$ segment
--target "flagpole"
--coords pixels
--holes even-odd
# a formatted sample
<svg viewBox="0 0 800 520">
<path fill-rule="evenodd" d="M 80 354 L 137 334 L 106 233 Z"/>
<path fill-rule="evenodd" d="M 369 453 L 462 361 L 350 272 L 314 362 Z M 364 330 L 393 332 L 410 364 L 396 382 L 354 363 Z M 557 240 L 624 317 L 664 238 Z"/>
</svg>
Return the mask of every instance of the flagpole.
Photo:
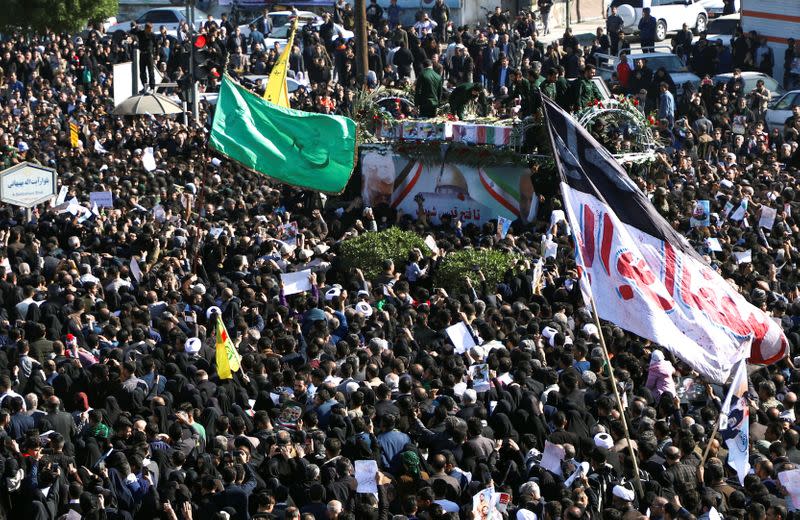
<svg viewBox="0 0 800 520">
<path fill-rule="evenodd" d="M 721 411 L 720 414 L 715 422 L 715 425 L 711 434 L 707 441 L 707 444 L 704 451 L 700 462 L 698 467 L 703 467 L 705 463 L 710 451 L 711 445 L 718 432 L 721 420 Z"/>
<path fill-rule="evenodd" d="M 640 498 L 644 498 L 644 494 L 640 476 L 637 456 L 633 449 L 624 408 L 620 396 L 616 380 L 600 323 L 593 293 L 588 280 L 584 279 L 585 274 L 581 273 L 579 281 L 585 289 L 584 295 L 588 297 L 604 358 L 608 368 L 614 394 L 621 416 L 624 434 L 627 441 L 628 449 L 633 465 L 635 491 Z M 539 91 L 543 115 L 547 125 L 551 146 L 555 157 L 555 148 L 552 128 L 548 118 L 544 99 L 549 99 Z M 562 199 L 566 202 L 563 189 L 563 172 L 559 170 L 562 181 L 558 184 Z M 575 224 L 569 217 L 571 212 L 567 211 L 569 225 L 575 229 Z M 576 242 L 576 250 L 580 252 L 580 248 Z"/>
<path fill-rule="evenodd" d="M 629 452 L 633 463 L 634 475 L 634 484 L 636 488 L 637 495 L 643 499 L 644 494 L 639 472 L 639 468 L 636 454 L 633 449 L 632 443 L 623 406 L 617 385 L 617 381 L 613 370 L 596 308 L 593 292 L 589 289 L 589 297 L 595 325 L 597 329 L 600 343 L 608 369 L 614 393 L 621 415 L 621 420 Z"/>
</svg>

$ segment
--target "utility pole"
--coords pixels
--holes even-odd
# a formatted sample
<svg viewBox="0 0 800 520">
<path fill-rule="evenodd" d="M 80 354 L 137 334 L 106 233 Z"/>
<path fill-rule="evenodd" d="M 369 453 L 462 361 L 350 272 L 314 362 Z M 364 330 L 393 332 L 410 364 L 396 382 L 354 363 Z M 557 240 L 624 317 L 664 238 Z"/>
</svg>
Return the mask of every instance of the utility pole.
<svg viewBox="0 0 800 520">
<path fill-rule="evenodd" d="M 194 77 L 194 47 L 191 36 L 192 31 L 190 29 L 188 37 L 189 49 L 190 51 L 188 67 L 188 76 L 193 93 Z M 192 107 L 192 95 L 190 94 L 189 99 L 184 101 L 183 105 L 185 110 L 184 115 L 184 124 L 188 127 L 189 122 L 188 119 L 188 109 Z M 191 20 L 191 11 L 190 4 L 188 1 L 184 9 L 186 10 L 185 15 L 186 21 Z M 182 88 L 182 95 L 185 95 L 186 91 Z"/>
<path fill-rule="evenodd" d="M 193 81 L 192 86 L 191 98 L 192 100 L 192 113 L 196 125 L 200 126 L 199 119 L 199 99 L 198 85 L 196 81 Z M 195 32 L 196 15 L 195 10 L 195 0 L 191 0 L 191 19 L 190 34 L 193 36 Z M 194 52 L 194 45 L 192 45 L 192 52 Z"/>
<path fill-rule="evenodd" d="M 139 94 L 142 86 L 139 83 L 139 63 L 140 59 L 138 46 L 134 48 L 132 55 L 132 60 L 131 64 L 132 68 L 132 95 L 136 95 Z"/>
<path fill-rule="evenodd" d="M 368 69 L 369 71 L 368 58 L 367 23 L 366 16 L 366 0 L 355 0 L 354 9 L 355 7 L 355 43 L 356 65 L 358 81 L 362 85 L 366 84 Z"/>
<path fill-rule="evenodd" d="M 565 10 L 566 16 L 566 28 L 569 29 L 570 27 L 571 8 L 571 4 L 570 0 L 566 0 L 566 12 Z"/>
<path fill-rule="evenodd" d="M 195 0 L 187 0 L 186 9 L 186 15 L 189 25 L 189 42 L 190 46 L 189 69 L 189 75 L 191 83 L 190 99 L 189 103 L 191 107 L 192 115 L 195 124 L 199 126 L 199 117 L 198 94 L 197 82 L 194 73 L 195 48 L 194 44 L 195 28 Z"/>
</svg>

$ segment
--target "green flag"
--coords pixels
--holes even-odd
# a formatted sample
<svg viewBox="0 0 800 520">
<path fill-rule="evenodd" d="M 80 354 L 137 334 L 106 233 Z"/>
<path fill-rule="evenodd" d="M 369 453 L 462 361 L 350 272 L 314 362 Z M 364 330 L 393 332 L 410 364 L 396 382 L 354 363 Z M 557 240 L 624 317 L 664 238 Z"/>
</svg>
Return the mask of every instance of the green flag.
<svg viewBox="0 0 800 520">
<path fill-rule="evenodd" d="M 211 132 L 210 145 L 227 157 L 283 183 L 329 193 L 339 193 L 343 191 L 354 168 L 355 159 L 356 123 L 345 117 L 311 113 L 278 106 L 248 91 L 225 76 L 221 85 Z"/>
</svg>

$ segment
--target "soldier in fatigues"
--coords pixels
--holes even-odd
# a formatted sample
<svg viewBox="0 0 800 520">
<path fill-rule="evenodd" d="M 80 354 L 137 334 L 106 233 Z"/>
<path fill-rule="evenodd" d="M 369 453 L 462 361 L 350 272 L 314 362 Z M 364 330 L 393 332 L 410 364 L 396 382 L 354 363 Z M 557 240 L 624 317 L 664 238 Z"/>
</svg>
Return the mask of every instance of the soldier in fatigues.
<svg viewBox="0 0 800 520">
<path fill-rule="evenodd" d="M 509 94 L 509 98 L 512 103 L 518 98 L 520 99 L 520 110 L 517 117 L 523 118 L 532 115 L 535 110 L 538 106 L 539 97 L 534 91 L 537 89 L 528 80 L 523 78 L 522 73 L 518 68 L 511 73 L 512 82 Z"/>
<path fill-rule="evenodd" d="M 567 108 L 566 103 L 567 86 L 566 81 L 559 81 L 558 69 L 551 67 L 547 72 L 547 76 L 544 82 L 539 86 L 542 93 L 554 101 L 563 108 Z"/>
<path fill-rule="evenodd" d="M 601 99 L 601 94 L 592 80 L 595 73 L 595 66 L 587 64 L 584 68 L 580 77 L 572 82 L 569 108 L 573 111 L 579 110 L 592 102 L 592 101 Z"/>
<path fill-rule="evenodd" d="M 435 117 L 441 100 L 442 95 L 443 81 L 441 76 L 433 70 L 431 60 L 425 60 L 424 64 L 424 69 L 416 82 L 414 101 L 419 110 L 419 116 L 426 118 Z"/>
</svg>

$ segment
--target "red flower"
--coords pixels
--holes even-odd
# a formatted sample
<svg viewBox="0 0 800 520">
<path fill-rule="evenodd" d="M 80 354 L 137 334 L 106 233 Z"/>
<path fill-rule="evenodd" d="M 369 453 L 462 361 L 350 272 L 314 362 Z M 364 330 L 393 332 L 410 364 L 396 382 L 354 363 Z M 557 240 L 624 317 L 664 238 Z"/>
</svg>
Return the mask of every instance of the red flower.
<svg viewBox="0 0 800 520">
<path fill-rule="evenodd" d="M 634 106 L 638 106 L 639 104 L 639 100 L 634 98 L 633 101 Z"/>
</svg>

